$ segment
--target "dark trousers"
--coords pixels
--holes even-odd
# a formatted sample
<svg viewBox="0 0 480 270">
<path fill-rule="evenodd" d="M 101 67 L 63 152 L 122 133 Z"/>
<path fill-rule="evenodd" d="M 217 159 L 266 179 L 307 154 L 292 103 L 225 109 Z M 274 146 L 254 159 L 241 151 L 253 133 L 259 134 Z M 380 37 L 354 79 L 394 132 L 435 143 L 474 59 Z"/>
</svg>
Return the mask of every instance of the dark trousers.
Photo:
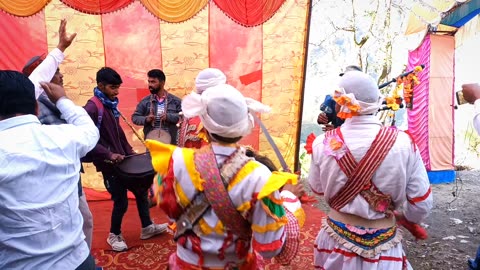
<svg viewBox="0 0 480 270">
<path fill-rule="evenodd" d="M 136 201 L 138 213 L 142 224 L 142 229 L 152 224 L 149 212 L 148 191 L 148 187 L 136 186 L 127 181 L 133 182 L 132 180 L 124 179 L 114 173 L 112 174 L 108 174 L 102 173 L 103 175 L 105 187 L 110 194 L 113 201 L 114 202 L 111 219 L 111 225 L 110 232 L 117 235 L 121 233 L 121 226 L 123 217 L 128 208 L 127 190 L 130 190 L 134 194 Z"/>
<path fill-rule="evenodd" d="M 89 254 L 89 255 L 86 259 L 81 265 L 76 268 L 76 270 L 95 270 L 96 266 L 95 265 L 95 261 L 91 254 Z"/>
</svg>

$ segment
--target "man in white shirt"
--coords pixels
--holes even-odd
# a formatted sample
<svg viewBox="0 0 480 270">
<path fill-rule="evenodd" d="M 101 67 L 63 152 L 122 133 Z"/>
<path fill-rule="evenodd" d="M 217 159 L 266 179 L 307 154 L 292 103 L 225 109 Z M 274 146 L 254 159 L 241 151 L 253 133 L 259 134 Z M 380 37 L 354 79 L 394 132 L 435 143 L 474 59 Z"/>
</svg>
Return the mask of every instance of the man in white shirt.
<svg viewBox="0 0 480 270">
<path fill-rule="evenodd" d="M 99 138 L 98 130 L 84 109 L 75 105 L 65 97 L 65 91 L 61 86 L 48 83 L 41 84 L 49 98 L 61 112 L 67 124 L 59 125 L 41 125 L 36 115 L 38 110 L 34 86 L 27 77 L 15 71 L 0 71 L 0 191 L 0 214 L 0 269 L 95 269 L 95 263 L 89 252 L 82 229 L 82 219 L 78 206 L 78 173 L 80 169 L 80 159 L 95 146 Z"/>
<path fill-rule="evenodd" d="M 40 82 L 46 81 L 63 86 L 63 75 L 60 71 L 59 66 L 64 58 L 64 52 L 72 43 L 77 33 L 67 34 L 66 27 L 67 23 L 66 20 L 61 20 L 58 33 L 59 41 L 57 47 L 50 52 L 44 60 L 42 56 L 36 56 L 29 60 L 22 70 L 22 73 L 29 78 L 36 88 L 36 97 L 38 101 L 38 117 L 41 124 L 48 125 L 66 124 L 65 120 L 61 117 L 61 113 L 56 107 L 54 103 L 50 101 L 46 94 L 40 86 Z M 81 212 L 83 220 L 83 230 L 87 244 L 91 248 L 93 233 L 93 217 L 82 189 L 81 181 L 80 179 L 78 185 L 79 195 L 79 208 Z"/>
<path fill-rule="evenodd" d="M 474 127 L 479 135 L 480 135 L 480 85 L 477 83 L 473 84 L 466 84 L 462 85 L 462 89 L 463 95 L 465 100 L 471 104 L 474 104 L 475 108 L 475 113 L 473 119 L 473 123 Z"/>
</svg>

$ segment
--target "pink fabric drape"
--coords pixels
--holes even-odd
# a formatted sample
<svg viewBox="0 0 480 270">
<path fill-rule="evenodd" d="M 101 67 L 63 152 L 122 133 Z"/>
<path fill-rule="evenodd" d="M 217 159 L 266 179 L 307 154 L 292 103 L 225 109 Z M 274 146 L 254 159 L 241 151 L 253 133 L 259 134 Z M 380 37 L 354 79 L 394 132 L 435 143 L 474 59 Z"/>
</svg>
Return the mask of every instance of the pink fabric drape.
<svg viewBox="0 0 480 270">
<path fill-rule="evenodd" d="M 455 37 L 444 35 L 435 35 L 430 35 L 431 47 L 431 57 L 429 87 L 429 130 L 430 168 L 432 171 L 441 170 L 453 170 L 454 166 L 453 151 L 454 140 L 453 103 L 454 65 Z"/>
<path fill-rule="evenodd" d="M 102 15 L 102 28 L 104 37 L 105 55 L 105 65 L 114 69 L 122 76 L 123 83 L 120 89 L 119 98 L 120 99 L 119 108 L 125 117 L 129 119 L 141 99 L 148 94 L 147 76 L 147 72 L 152 69 L 162 69 L 162 58 L 161 51 L 159 22 L 157 18 L 147 11 L 140 2 L 136 1 L 121 11 Z M 138 140 L 130 128 L 121 120 L 121 124 L 129 140 L 134 142 L 138 142 Z M 139 147 L 135 150 L 144 150 L 145 148 L 138 143 L 134 148 Z M 142 127 L 136 126 L 137 131 Z"/>
<path fill-rule="evenodd" d="M 419 85 L 415 86 L 413 91 L 414 95 L 413 100 L 413 109 L 408 109 L 408 129 L 410 133 L 414 137 L 415 141 L 419 148 L 423 162 L 429 171 L 431 168 L 430 160 L 429 137 L 429 88 L 431 44 L 430 35 L 427 35 L 421 45 L 415 50 L 410 52 L 409 55 L 407 70 L 411 70 L 418 65 L 425 65 L 424 69 L 418 76 L 420 81 Z"/>
<path fill-rule="evenodd" d="M 2 44 L 2 48 L 0 51 L 0 69 L 9 70 L 16 70 L 21 71 L 23 67 L 31 57 L 48 53 L 47 38 L 45 23 L 45 18 L 43 10 L 30 17 L 15 17 L 0 10 L 0 44 Z"/>
<path fill-rule="evenodd" d="M 93 14 L 102 14 L 111 12 L 116 11 L 125 7 L 134 2 L 134 0 L 61 0 L 64 4 L 72 8 L 81 12 Z"/>
<path fill-rule="evenodd" d="M 209 28 L 210 34 L 209 39 L 209 51 L 210 67 L 218 68 L 224 72 L 227 76 L 227 82 L 242 92 L 245 96 L 253 98 L 260 101 L 262 97 L 262 80 L 263 36 L 263 31 L 262 26 L 246 28 L 232 21 L 215 5 L 210 5 L 210 15 Z M 257 124 L 251 134 L 242 139 L 241 143 L 252 146 L 257 150 L 259 146 L 259 128 Z"/>
</svg>

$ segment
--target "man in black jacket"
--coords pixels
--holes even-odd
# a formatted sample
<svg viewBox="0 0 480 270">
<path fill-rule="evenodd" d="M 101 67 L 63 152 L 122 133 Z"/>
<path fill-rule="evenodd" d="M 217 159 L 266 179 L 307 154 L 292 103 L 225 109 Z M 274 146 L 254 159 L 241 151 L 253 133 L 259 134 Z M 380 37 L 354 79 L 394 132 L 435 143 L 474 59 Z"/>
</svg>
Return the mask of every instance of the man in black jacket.
<svg viewBox="0 0 480 270">
<path fill-rule="evenodd" d="M 144 127 L 143 132 L 146 139 L 150 132 L 155 132 L 159 130 L 164 130 L 170 135 L 170 139 L 169 143 L 173 144 L 177 144 L 177 137 L 178 129 L 177 124 L 179 121 L 179 114 L 181 111 L 181 99 L 176 96 L 169 93 L 164 89 L 166 78 L 164 72 L 158 69 L 153 69 L 148 72 L 148 86 L 151 94 L 143 98 L 136 107 L 136 109 L 131 118 L 132 122 L 137 125 L 143 125 Z"/>
</svg>

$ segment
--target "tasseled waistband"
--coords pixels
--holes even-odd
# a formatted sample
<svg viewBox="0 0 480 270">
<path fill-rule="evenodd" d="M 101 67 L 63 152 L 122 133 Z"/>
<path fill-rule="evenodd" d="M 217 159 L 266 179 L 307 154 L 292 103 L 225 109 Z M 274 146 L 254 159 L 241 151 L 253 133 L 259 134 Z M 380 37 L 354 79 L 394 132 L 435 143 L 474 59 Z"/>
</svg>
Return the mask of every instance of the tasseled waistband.
<svg viewBox="0 0 480 270">
<path fill-rule="evenodd" d="M 400 230 L 398 230 L 396 226 L 381 229 L 373 228 L 367 228 L 345 224 L 334 220 L 329 217 L 322 220 L 322 228 L 335 240 L 341 244 L 346 248 L 365 258 L 374 258 L 377 254 L 395 247 L 402 239 L 402 235 Z"/>
</svg>

